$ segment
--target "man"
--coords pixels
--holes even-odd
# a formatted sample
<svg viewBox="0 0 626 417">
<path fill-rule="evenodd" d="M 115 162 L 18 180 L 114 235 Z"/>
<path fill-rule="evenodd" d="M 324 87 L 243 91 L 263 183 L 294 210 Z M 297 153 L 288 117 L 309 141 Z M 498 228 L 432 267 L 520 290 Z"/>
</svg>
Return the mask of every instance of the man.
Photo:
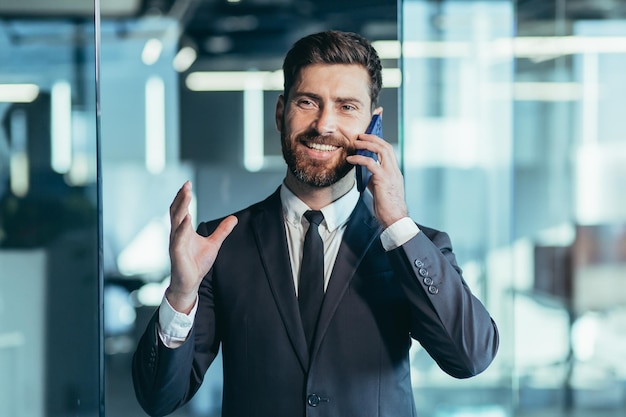
<svg viewBox="0 0 626 417">
<path fill-rule="evenodd" d="M 171 282 L 162 304 L 143 335 L 132 362 L 136 396 L 146 412 L 154 416 L 169 414 L 193 396 L 221 346 L 223 358 L 224 384 L 222 411 L 224 417 L 373 416 L 415 416 L 408 355 L 412 337 L 420 343 L 446 373 L 462 379 L 482 372 L 493 360 L 498 346 L 498 331 L 487 310 L 471 293 L 462 278 L 447 234 L 416 224 L 408 217 L 402 178 L 392 147 L 380 137 L 364 133 L 373 114 L 383 114 L 376 104 L 382 83 L 380 59 L 368 41 L 355 34 L 331 31 L 304 37 L 290 49 L 283 65 L 285 85 L 276 107 L 276 120 L 288 169 L 283 183 L 271 197 L 222 220 L 200 224 L 195 233 L 187 208 L 191 199 L 191 183 L 184 184 L 171 205 Z M 307 232 L 316 228 L 323 241 L 324 259 L 319 281 L 310 280 L 308 246 Z M 372 173 L 367 192 L 359 194 L 355 186 L 354 165 L 366 166 Z M 308 301 L 317 281 L 322 300 Z M 355 153 L 360 149 L 376 153 L 379 161 Z M 310 210 L 322 211 L 323 218 L 311 219 Z"/>
</svg>

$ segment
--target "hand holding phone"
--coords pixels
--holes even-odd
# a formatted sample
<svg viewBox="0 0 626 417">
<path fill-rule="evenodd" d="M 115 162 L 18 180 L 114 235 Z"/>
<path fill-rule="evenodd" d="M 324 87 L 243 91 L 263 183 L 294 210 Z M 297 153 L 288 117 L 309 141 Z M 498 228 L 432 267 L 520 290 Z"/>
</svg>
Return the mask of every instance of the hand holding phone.
<svg viewBox="0 0 626 417">
<path fill-rule="evenodd" d="M 356 165 L 356 174 L 357 188 L 359 192 L 363 192 L 366 188 L 372 174 L 367 168 L 366 166 L 360 165 Z M 382 138 L 382 117 L 376 113 L 372 118 L 372 119 L 365 133 L 375 135 Z M 376 154 L 370 151 L 364 149 L 355 151 L 358 155 L 362 155 L 370 157 L 378 162 L 378 158 Z"/>
</svg>

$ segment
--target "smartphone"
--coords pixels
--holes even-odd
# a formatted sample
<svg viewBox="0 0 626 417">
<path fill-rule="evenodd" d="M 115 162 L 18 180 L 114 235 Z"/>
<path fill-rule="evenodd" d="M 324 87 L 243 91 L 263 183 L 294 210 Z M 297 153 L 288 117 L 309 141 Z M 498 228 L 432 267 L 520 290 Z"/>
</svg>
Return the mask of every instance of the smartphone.
<svg viewBox="0 0 626 417">
<path fill-rule="evenodd" d="M 366 166 L 360 165 L 356 165 L 356 174 L 357 188 L 359 192 L 363 192 L 366 188 L 371 176 L 371 173 Z M 372 118 L 372 119 L 365 133 L 372 134 L 382 138 L 382 117 L 376 113 Z M 367 150 L 358 150 L 355 152 L 359 155 L 363 155 L 371 157 L 376 161 L 378 161 L 377 155 L 374 153 Z"/>
</svg>

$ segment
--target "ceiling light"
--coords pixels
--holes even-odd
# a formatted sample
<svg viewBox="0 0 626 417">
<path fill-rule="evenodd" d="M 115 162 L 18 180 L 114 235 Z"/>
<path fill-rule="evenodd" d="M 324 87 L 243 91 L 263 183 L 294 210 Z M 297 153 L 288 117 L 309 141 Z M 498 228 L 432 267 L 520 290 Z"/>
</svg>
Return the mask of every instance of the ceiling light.
<svg viewBox="0 0 626 417">
<path fill-rule="evenodd" d="M 165 87 L 163 79 L 157 76 L 152 76 L 147 80 L 145 90 L 145 161 L 147 171 L 153 174 L 159 174 L 165 169 L 166 161 L 165 105 Z"/>
<path fill-rule="evenodd" d="M 51 93 L 51 165 L 54 171 L 63 174 L 69 172 L 72 165 L 72 94 L 70 82 L 65 81 L 58 81 L 52 86 Z"/>
<path fill-rule="evenodd" d="M 244 91 L 252 85 L 266 91 L 282 89 L 282 72 L 280 80 L 276 77 L 274 72 L 262 71 L 217 71 L 213 72 L 192 72 L 186 79 L 186 86 L 193 91 Z"/>
<path fill-rule="evenodd" d="M 190 73 L 186 78 L 185 83 L 188 88 L 193 91 L 244 91 L 250 89 L 252 85 L 255 88 L 259 88 L 264 91 L 282 91 L 284 82 L 282 70 L 275 71 L 198 71 Z M 402 75 L 400 69 L 396 68 L 385 68 L 383 71 L 383 88 L 398 88 L 402 80 Z"/>
<path fill-rule="evenodd" d="M 34 101 L 37 97 L 39 93 L 39 87 L 34 84 L 0 84 L 0 102 L 19 103 L 28 103 Z"/>
<path fill-rule="evenodd" d="M 391 41 L 376 41 L 372 42 L 372 46 L 376 49 L 380 59 L 397 59 L 400 57 L 401 47 L 399 41 Z"/>
<path fill-rule="evenodd" d="M 195 49 L 189 46 L 185 46 L 179 50 L 175 57 L 174 56 L 173 65 L 174 69 L 178 72 L 183 72 L 189 69 L 195 61 L 197 57 L 197 53 Z"/>
<path fill-rule="evenodd" d="M 143 49 L 141 57 L 145 65 L 152 65 L 157 62 L 161 54 L 163 47 L 162 43 L 159 39 L 152 38 L 147 41 Z"/>
<path fill-rule="evenodd" d="M 382 70 L 383 88 L 398 88 L 401 86 L 402 78 L 402 71 L 398 68 L 383 68 Z"/>
</svg>

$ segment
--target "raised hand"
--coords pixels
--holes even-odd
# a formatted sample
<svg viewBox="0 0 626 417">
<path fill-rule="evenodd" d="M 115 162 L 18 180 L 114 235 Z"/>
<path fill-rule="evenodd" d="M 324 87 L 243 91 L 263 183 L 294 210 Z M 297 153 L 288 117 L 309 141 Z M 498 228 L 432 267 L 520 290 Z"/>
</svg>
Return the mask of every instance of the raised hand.
<svg viewBox="0 0 626 417">
<path fill-rule="evenodd" d="M 399 168 L 392 145 L 380 138 L 372 134 L 359 134 L 359 140 L 354 142 L 355 148 L 368 150 L 377 154 L 378 162 L 369 157 L 360 155 L 352 155 L 347 157 L 347 161 L 353 164 L 365 165 L 372 174 L 368 187 L 373 197 L 374 213 L 379 222 L 386 228 L 400 219 L 409 215 L 405 200 L 403 176 Z"/>
<path fill-rule="evenodd" d="M 197 234 L 192 224 L 192 220 L 188 210 L 192 197 L 192 182 L 186 181 L 178 192 L 170 207 L 170 219 L 171 225 L 169 247 L 169 251 L 171 263 L 171 281 L 166 293 L 167 300 L 175 310 L 186 314 L 193 308 L 201 281 L 208 272 L 214 263 L 220 248 L 223 242 L 237 224 L 237 219 L 234 215 L 224 219 L 210 236 L 204 237 Z"/>
</svg>

